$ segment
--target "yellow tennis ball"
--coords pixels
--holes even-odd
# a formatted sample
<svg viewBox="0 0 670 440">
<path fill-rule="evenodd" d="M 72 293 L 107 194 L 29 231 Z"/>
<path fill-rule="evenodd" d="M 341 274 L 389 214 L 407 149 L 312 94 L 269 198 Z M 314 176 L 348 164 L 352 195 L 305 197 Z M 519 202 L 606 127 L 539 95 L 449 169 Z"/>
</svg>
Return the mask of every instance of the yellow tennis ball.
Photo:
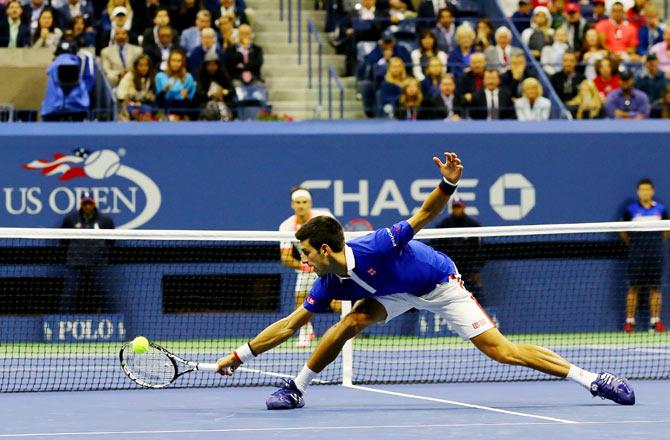
<svg viewBox="0 0 670 440">
<path fill-rule="evenodd" d="M 137 336 L 139 337 L 134 338 L 131 344 L 132 345 L 132 349 L 135 354 L 141 354 L 145 353 L 148 349 L 149 347 L 149 343 L 148 339 L 142 336 Z"/>
</svg>

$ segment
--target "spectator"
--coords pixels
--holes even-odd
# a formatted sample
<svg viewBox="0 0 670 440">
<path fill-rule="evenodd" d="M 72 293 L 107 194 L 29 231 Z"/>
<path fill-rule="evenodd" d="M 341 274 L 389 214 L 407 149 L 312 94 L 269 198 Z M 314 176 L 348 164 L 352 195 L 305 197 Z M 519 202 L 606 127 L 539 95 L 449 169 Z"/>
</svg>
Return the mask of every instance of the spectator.
<svg viewBox="0 0 670 440">
<path fill-rule="evenodd" d="M 391 31 L 387 29 L 384 33 L 381 40 L 375 47 L 366 57 L 363 65 L 358 74 L 359 79 L 372 78 L 375 84 L 379 84 L 383 79 L 386 73 L 386 68 L 388 61 L 391 57 L 400 57 L 407 67 L 412 65 L 411 55 L 404 46 L 398 45 L 396 40 Z"/>
<path fill-rule="evenodd" d="M 115 303 L 109 291 L 109 281 L 105 269 L 108 263 L 108 252 L 113 241 L 84 239 L 67 240 L 66 265 L 63 294 L 61 301 L 61 313 L 69 314 L 78 312 L 77 298 L 86 297 L 86 305 L 91 304 L 91 296 L 97 296 L 101 297 L 105 312 L 119 312 L 114 305 Z M 86 191 L 81 194 L 81 200 L 79 210 L 65 216 L 61 228 L 88 229 L 114 229 L 114 224 L 111 218 L 100 213 L 96 207 L 96 203 L 91 192 Z M 99 312 L 98 308 L 94 309 L 87 308 L 84 312 L 90 313 Z"/>
<path fill-rule="evenodd" d="M 582 43 L 585 34 L 588 29 L 588 25 L 587 20 L 582 17 L 579 4 L 575 3 L 568 3 L 565 7 L 565 15 L 566 19 L 564 25 L 567 31 L 568 37 L 568 43 L 571 48 L 576 51 L 581 51 L 582 47 Z"/>
<path fill-rule="evenodd" d="M 98 34 L 98 52 L 101 52 L 106 47 L 115 43 L 115 33 L 117 29 L 122 29 L 126 30 L 128 42 L 134 45 L 138 45 L 138 37 L 134 32 L 130 30 L 130 23 L 127 9 L 122 6 L 117 6 L 112 11 L 112 24 L 110 30 L 104 30 Z"/>
<path fill-rule="evenodd" d="M 234 24 L 233 20 L 230 16 L 226 15 L 220 17 L 216 22 L 218 26 L 220 39 L 219 40 L 219 44 L 222 54 L 231 47 L 235 46 L 239 43 L 238 30 L 232 25 Z"/>
<path fill-rule="evenodd" d="M 165 71 L 170 52 L 178 48 L 174 43 L 175 39 L 173 35 L 174 30 L 169 26 L 161 26 L 158 31 L 158 40 L 156 43 L 145 46 L 144 51 L 151 59 L 154 66 L 161 71 Z"/>
<path fill-rule="evenodd" d="M 428 60 L 433 57 L 437 57 L 441 61 L 443 65 L 447 66 L 447 54 L 437 48 L 435 35 L 433 33 L 431 29 L 425 29 L 421 31 L 419 39 L 419 47 L 411 52 L 412 70 L 414 77 L 420 81 L 422 81 L 426 78 L 425 71 L 428 65 Z"/>
<path fill-rule="evenodd" d="M 649 99 L 650 102 L 654 102 L 660 99 L 663 95 L 668 82 L 664 74 L 660 71 L 657 57 L 654 53 L 650 53 L 646 58 L 644 71 L 642 73 L 637 79 L 635 83 L 635 87 L 645 93 Z"/>
<path fill-rule="evenodd" d="M 647 0 L 634 0 L 634 4 L 629 8 L 627 9 L 626 14 L 627 21 L 632 25 L 639 31 L 647 22 L 646 18 L 647 12 Z"/>
<path fill-rule="evenodd" d="M 153 18 L 153 26 L 147 27 L 143 32 L 142 47 L 145 48 L 155 45 L 158 40 L 158 34 L 161 27 L 166 26 L 170 27 L 170 19 L 169 10 L 164 7 L 159 7 L 156 12 Z M 172 29 L 173 44 L 176 44 L 178 40 L 176 30 Z"/>
<path fill-rule="evenodd" d="M 448 254 L 452 258 L 460 262 L 458 268 L 466 288 L 477 297 L 478 301 L 482 303 L 481 290 L 481 281 L 480 272 L 484 262 L 481 241 L 478 237 L 457 237 L 459 238 L 440 239 L 431 241 L 430 245 L 437 250 Z M 466 202 L 456 194 L 451 201 L 451 214 L 447 217 L 441 220 L 436 226 L 436 228 L 474 228 L 482 226 L 478 221 L 466 214 Z"/>
<path fill-rule="evenodd" d="M 603 45 L 597 33 L 594 29 L 589 29 L 585 34 L 581 55 L 581 62 L 585 65 L 584 74 L 587 79 L 594 80 L 597 75 L 595 65 L 598 60 L 605 58 L 609 56 L 609 52 Z"/>
<path fill-rule="evenodd" d="M 100 56 L 102 68 L 111 86 L 116 87 L 124 75 L 128 72 L 135 61 L 143 52 L 141 47 L 128 43 L 128 31 L 123 28 L 116 28 L 114 34 L 114 43 L 103 49 Z"/>
<path fill-rule="evenodd" d="M 585 80 L 580 83 L 579 88 L 578 95 L 567 103 L 568 106 L 573 115 L 577 119 L 599 119 L 603 117 L 604 113 L 604 104 L 600 94 L 593 82 L 589 80 Z"/>
<path fill-rule="evenodd" d="M 123 21 L 123 26 L 126 30 L 130 31 L 132 27 L 132 23 L 134 18 L 134 12 L 130 0 L 108 0 L 105 10 L 102 15 L 102 28 L 105 29 L 116 27 L 121 27 L 119 23 L 115 19 L 116 13 L 114 12 L 119 10 L 119 8 L 123 8 L 125 18 Z"/>
<path fill-rule="evenodd" d="M 48 8 L 43 8 L 38 20 L 38 27 L 36 28 L 32 38 L 33 43 L 33 47 L 40 48 L 49 48 L 55 50 L 62 36 L 62 31 L 55 26 L 54 13 L 52 9 L 47 7 Z"/>
<path fill-rule="evenodd" d="M 471 26 L 466 21 L 464 23 L 458 26 L 455 33 L 455 37 L 457 44 L 448 56 L 448 69 L 454 76 L 458 80 L 462 74 L 466 66 L 470 65 L 470 58 L 474 51 L 475 33 Z"/>
<path fill-rule="evenodd" d="M 452 15 L 457 11 L 453 4 L 450 0 L 423 0 L 418 7 L 418 14 L 420 26 L 427 27 L 433 27 L 437 17 L 439 21 L 439 14 L 442 9 L 449 9 Z"/>
<path fill-rule="evenodd" d="M 591 17 L 588 21 L 590 26 L 594 26 L 598 23 L 603 20 L 607 20 L 609 18 L 606 13 L 606 0 L 592 0 L 593 6 L 593 12 Z"/>
<path fill-rule="evenodd" d="M 389 17 L 387 8 L 377 6 L 376 0 L 362 0 L 360 8 L 357 8 L 340 23 L 339 27 L 338 36 L 334 44 L 338 52 L 345 55 L 345 76 L 349 76 L 353 75 L 355 67 L 357 52 L 357 43 L 363 41 L 376 41 L 382 37 L 382 33 L 384 29 L 388 24 Z"/>
<path fill-rule="evenodd" d="M 616 1 L 611 8 L 611 18 L 606 20 L 602 20 L 595 25 L 595 29 L 603 40 L 606 48 L 626 60 L 633 60 L 637 58 L 636 51 L 638 44 L 637 29 L 625 19 L 624 6 L 620 1 Z"/>
<path fill-rule="evenodd" d="M 486 49 L 494 44 L 494 31 L 493 26 L 489 18 L 480 18 L 477 22 L 476 27 L 475 50 L 479 52 L 484 52 Z"/>
<path fill-rule="evenodd" d="M 31 0 L 21 5 L 23 8 L 22 17 L 22 21 L 29 24 L 31 32 L 34 35 L 38 27 L 38 21 L 41 14 L 44 9 L 47 8 L 53 9 L 53 7 L 48 5 L 45 0 Z M 52 13 L 54 23 L 58 26 L 57 18 L 53 12 Z"/>
<path fill-rule="evenodd" d="M 86 0 L 68 0 L 65 5 L 58 9 L 58 14 L 61 21 L 61 27 L 65 28 L 70 27 L 72 22 L 75 17 L 82 16 L 88 26 L 93 25 L 94 17 L 94 13 L 92 5 Z"/>
<path fill-rule="evenodd" d="M 421 91 L 420 82 L 415 78 L 411 77 L 406 80 L 404 84 L 394 112 L 395 119 L 400 120 L 424 120 L 435 119 L 436 109 L 436 102 L 430 97 L 425 97 Z"/>
<path fill-rule="evenodd" d="M 409 0 L 388 0 L 388 12 L 391 23 L 395 25 L 402 21 L 412 19 L 417 17 L 417 13 L 415 12 L 413 3 Z"/>
<path fill-rule="evenodd" d="M 664 38 L 664 31 L 665 27 L 660 22 L 660 18 L 658 9 L 652 5 L 648 5 L 645 9 L 646 15 L 646 24 L 639 29 L 638 34 L 638 41 L 639 41 L 637 49 L 638 54 L 645 56 L 654 45 L 662 42 Z"/>
<path fill-rule="evenodd" d="M 261 70 L 263 63 L 263 52 L 262 48 L 252 42 L 252 31 L 249 25 L 243 24 L 238 28 L 239 40 L 239 44 L 234 47 L 230 47 L 224 55 L 225 61 L 227 65 L 227 69 L 236 86 L 262 83 Z"/>
<path fill-rule="evenodd" d="M 221 17 L 226 16 L 232 18 L 234 28 L 238 28 L 242 24 L 250 24 L 249 20 L 244 10 L 239 10 L 236 6 L 234 0 L 219 0 L 220 8 L 214 11 L 212 18 L 215 20 Z"/>
<path fill-rule="evenodd" d="M 174 22 L 174 26 L 180 34 L 192 26 L 197 20 L 197 15 L 201 9 L 200 8 L 200 3 L 195 0 L 183 0 L 179 5 Z M 211 25 L 208 23 L 202 26 L 203 28 Z M 198 42 L 194 45 L 200 44 Z"/>
<path fill-rule="evenodd" d="M 391 57 L 389 61 L 386 75 L 384 80 L 379 88 L 379 93 L 378 106 L 383 115 L 390 116 L 394 114 L 394 106 L 400 96 L 402 89 L 407 78 L 407 75 L 404 62 L 400 57 Z"/>
<path fill-rule="evenodd" d="M 189 56 L 193 49 L 197 47 L 201 44 L 200 39 L 201 32 L 203 28 L 211 27 L 211 15 L 209 11 L 203 9 L 198 12 L 195 21 L 195 25 L 190 27 L 182 32 L 180 39 L 180 46 Z"/>
<path fill-rule="evenodd" d="M 187 72 L 187 62 L 185 53 L 181 49 L 177 49 L 170 52 L 165 72 L 159 72 L 156 76 L 155 81 L 157 104 L 167 108 L 184 109 L 190 108 L 195 95 L 196 87 L 195 82 L 191 74 Z M 178 111 L 173 113 L 180 113 Z"/>
<path fill-rule="evenodd" d="M 626 319 L 623 330 L 627 333 L 633 332 L 636 322 L 635 318 L 640 290 L 649 290 L 649 331 L 661 333 L 666 330 L 661 319 L 661 308 L 662 296 L 660 288 L 661 278 L 663 271 L 664 249 L 663 242 L 667 236 L 667 232 L 621 232 L 621 236 L 628 248 L 628 277 L 629 287 L 626 300 Z M 662 220 L 668 219 L 668 214 L 664 205 L 654 200 L 654 185 L 650 179 L 645 178 L 640 180 L 637 185 L 637 201 L 631 204 L 625 209 L 622 217 L 623 221 L 639 221 Z"/>
<path fill-rule="evenodd" d="M 453 75 L 447 73 L 442 78 L 439 88 L 440 92 L 436 100 L 435 118 L 439 119 L 457 121 L 462 118 L 464 105 L 459 93 L 456 90 L 456 83 Z"/>
<path fill-rule="evenodd" d="M 437 45 L 438 49 L 448 54 L 456 46 L 455 37 L 456 27 L 454 23 L 453 13 L 450 9 L 445 7 L 439 10 L 438 15 L 437 24 L 435 28 L 435 33 L 437 40 Z"/>
<path fill-rule="evenodd" d="M 521 48 L 513 48 L 510 52 L 510 69 L 500 76 L 503 87 L 510 91 L 510 92 L 514 98 L 520 97 L 522 93 L 521 86 L 521 82 L 528 77 L 535 77 L 535 73 L 534 69 L 526 64 L 525 54 Z"/>
<path fill-rule="evenodd" d="M 651 117 L 658 119 L 670 119 L 670 84 L 665 87 L 663 96 L 652 105 Z"/>
<path fill-rule="evenodd" d="M 522 83 L 522 97 L 515 100 L 514 104 L 517 120 L 522 121 L 543 121 L 549 119 L 551 110 L 551 101 L 543 96 L 543 89 L 540 83 L 537 79 L 531 77 L 526 79 Z"/>
<path fill-rule="evenodd" d="M 470 117 L 473 119 L 490 120 L 505 119 L 514 119 L 513 104 L 511 94 L 505 89 L 500 87 L 500 79 L 498 69 L 487 69 L 484 74 L 484 88 L 474 94 L 470 107 Z"/>
<path fill-rule="evenodd" d="M 530 0 L 518 0 L 518 10 L 514 12 L 511 18 L 512 22 L 516 28 L 521 35 L 526 29 L 530 28 L 531 24 L 533 6 Z"/>
<path fill-rule="evenodd" d="M 620 88 L 613 91 L 607 96 L 605 106 L 607 117 L 614 119 L 645 119 L 649 117 L 650 113 L 650 109 L 649 100 L 643 92 L 634 88 L 634 78 L 632 73 L 625 69 L 620 75 Z"/>
<path fill-rule="evenodd" d="M 422 92 L 425 97 L 434 97 L 440 94 L 440 90 L 439 89 L 441 80 L 446 73 L 445 67 L 438 57 L 432 57 L 429 61 L 425 79 L 421 81 L 421 88 Z"/>
<path fill-rule="evenodd" d="M 142 54 L 134 61 L 132 69 L 124 75 L 119 84 L 116 91 L 116 95 L 120 105 L 122 117 L 126 120 L 132 118 L 132 109 L 138 109 L 142 114 L 151 111 L 155 108 L 155 72 L 149 55 Z"/>
<path fill-rule="evenodd" d="M 650 50 L 650 52 L 656 54 L 659 62 L 659 67 L 666 75 L 670 77 L 670 55 L 669 57 L 670 49 L 670 28 L 665 28 L 663 35 L 663 42 L 655 44 Z"/>
<path fill-rule="evenodd" d="M 597 75 L 593 81 L 600 94 L 604 101 L 612 91 L 619 88 L 620 84 L 620 79 L 619 75 L 615 73 L 616 71 L 610 58 L 604 58 L 596 61 L 595 67 Z"/>
<path fill-rule="evenodd" d="M 206 54 L 210 53 L 214 53 L 217 57 L 221 58 L 222 54 L 217 42 L 217 35 L 213 28 L 204 28 L 201 32 L 201 43 L 198 47 L 194 48 L 190 55 L 188 57 L 188 71 L 194 76 L 198 70 L 199 71 L 204 61 Z"/>
<path fill-rule="evenodd" d="M 26 47 L 30 47 L 31 43 L 30 25 L 22 21 L 21 17 L 23 12 L 23 8 L 21 4 L 18 0 L 12 0 L 7 3 L 5 12 L 6 16 L 0 15 L 0 47 L 17 48 Z"/>
<path fill-rule="evenodd" d="M 566 0 L 552 0 L 546 5 L 551 13 L 552 21 L 551 25 L 553 29 L 557 29 L 564 26 L 565 21 L 565 17 L 564 13 L 566 5 Z"/>
<path fill-rule="evenodd" d="M 460 79 L 458 85 L 458 89 L 466 103 L 471 103 L 474 95 L 484 87 L 484 74 L 487 67 L 484 54 L 480 53 L 474 53 L 470 59 L 470 66 Z"/>
<path fill-rule="evenodd" d="M 561 101 L 565 103 L 577 96 L 579 86 L 585 78 L 582 74 L 576 71 L 576 54 L 572 51 L 567 51 L 563 54 L 562 63 L 562 69 L 551 76 L 551 84 Z"/>
<path fill-rule="evenodd" d="M 551 45 L 547 45 L 542 48 L 540 62 L 544 70 L 549 76 L 554 74 L 562 68 L 562 64 L 563 54 L 570 49 L 568 42 L 568 37 L 567 30 L 563 27 L 562 27 L 555 30 L 553 43 Z"/>
<path fill-rule="evenodd" d="M 133 2 L 134 12 L 131 24 L 131 30 L 136 34 L 141 36 L 148 30 L 155 27 L 156 32 L 158 26 L 165 24 L 170 24 L 170 9 L 167 1 L 163 0 L 147 0 L 139 2 Z M 162 18 L 158 23 L 154 22 L 159 10 L 164 10 L 167 16 L 166 21 Z M 155 34 L 150 37 L 155 41 Z M 142 46 L 146 42 L 142 39 Z"/>
<path fill-rule="evenodd" d="M 512 38 L 511 30 L 505 26 L 500 26 L 495 33 L 495 40 L 496 44 L 488 47 L 484 52 L 486 59 L 486 63 L 488 67 L 496 67 L 502 75 L 504 73 L 509 69 L 510 56 L 512 48 L 511 44 Z"/>
<path fill-rule="evenodd" d="M 90 94 L 95 84 L 95 69 L 92 57 L 86 56 L 80 58 L 77 54 L 78 49 L 76 45 L 66 41 L 60 41 L 56 51 L 56 57 L 47 69 L 47 86 L 40 112 L 43 121 L 82 121 L 87 117 L 90 106 Z"/>
<path fill-rule="evenodd" d="M 534 58 L 539 59 L 541 54 L 542 48 L 547 45 L 551 44 L 554 31 L 551 27 L 552 19 L 548 8 L 542 6 L 538 6 L 533 11 L 531 24 L 530 28 L 524 30 L 521 36 L 522 41 L 530 50 Z"/>
<path fill-rule="evenodd" d="M 198 101 L 201 105 L 205 105 L 209 101 L 214 100 L 218 102 L 224 102 L 229 108 L 234 105 L 235 95 L 235 91 L 230 77 L 228 73 L 224 68 L 220 58 L 214 53 L 211 52 L 206 54 L 203 65 L 198 74 L 197 88 L 196 92 L 198 97 Z"/>
</svg>

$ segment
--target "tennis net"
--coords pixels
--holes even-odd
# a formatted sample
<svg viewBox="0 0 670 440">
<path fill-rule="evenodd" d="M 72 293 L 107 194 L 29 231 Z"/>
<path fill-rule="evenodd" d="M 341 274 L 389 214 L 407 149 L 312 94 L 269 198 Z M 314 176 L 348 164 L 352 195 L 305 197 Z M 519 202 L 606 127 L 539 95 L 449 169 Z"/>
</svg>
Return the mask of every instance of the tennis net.
<svg viewBox="0 0 670 440">
<path fill-rule="evenodd" d="M 212 362 L 256 335 L 260 330 L 295 309 L 295 291 L 308 290 L 309 275 L 283 266 L 279 249 L 293 238 L 280 232 L 0 229 L 0 391 L 96 390 L 138 388 L 124 374 L 117 363 L 120 344 L 141 334 L 189 360 Z M 418 237 L 453 257 L 466 284 L 500 328 L 512 341 L 544 345 L 584 368 L 596 371 L 610 369 L 633 379 L 666 379 L 670 377 L 669 333 L 648 332 L 649 306 L 654 306 L 656 288 L 666 290 L 669 282 L 662 262 L 667 250 L 661 236 L 669 222 L 646 222 L 527 226 L 422 231 Z M 424 311 L 411 310 L 386 324 L 372 326 L 346 346 L 342 355 L 320 375 L 318 383 L 410 383 L 538 380 L 551 378 L 531 370 L 494 363 L 453 332 L 448 323 Z M 204 373 L 186 375 L 170 386 L 197 387 L 275 385 L 278 377 L 296 375 L 326 329 L 339 320 L 338 304 L 333 303 L 334 312 L 317 315 L 313 322 L 317 338 L 307 347 L 298 347 L 298 338 L 292 338 L 279 347 L 258 357 L 230 378 Z M 637 287 L 639 304 L 634 332 L 624 333 L 626 297 L 631 282 Z M 619 236 L 626 230 L 629 246 Z"/>
</svg>

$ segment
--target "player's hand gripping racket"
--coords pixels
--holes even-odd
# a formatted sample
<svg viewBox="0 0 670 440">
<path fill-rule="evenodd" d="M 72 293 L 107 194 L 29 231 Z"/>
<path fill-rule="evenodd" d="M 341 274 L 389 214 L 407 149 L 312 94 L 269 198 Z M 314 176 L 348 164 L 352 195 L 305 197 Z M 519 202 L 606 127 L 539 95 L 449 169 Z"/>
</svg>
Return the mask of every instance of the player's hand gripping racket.
<svg viewBox="0 0 670 440">
<path fill-rule="evenodd" d="M 154 388 L 164 388 L 181 376 L 198 371 L 206 371 L 215 372 L 219 369 L 216 363 L 202 363 L 185 360 L 157 344 L 150 342 L 148 350 L 141 354 L 135 353 L 130 342 L 123 345 L 119 353 L 120 364 L 126 375 L 132 380 L 143 387 Z M 230 369 L 231 375 L 234 369 Z"/>
</svg>

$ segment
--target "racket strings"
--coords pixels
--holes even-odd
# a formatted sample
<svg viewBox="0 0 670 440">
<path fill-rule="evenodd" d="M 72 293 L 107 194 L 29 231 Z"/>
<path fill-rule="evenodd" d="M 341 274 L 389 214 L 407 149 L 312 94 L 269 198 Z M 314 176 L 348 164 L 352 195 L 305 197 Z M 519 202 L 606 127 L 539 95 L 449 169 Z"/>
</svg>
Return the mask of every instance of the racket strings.
<svg viewBox="0 0 670 440">
<path fill-rule="evenodd" d="M 147 384 L 155 386 L 168 385 L 173 379 L 176 372 L 173 362 L 163 352 L 151 347 L 144 354 L 136 354 L 130 349 L 124 350 L 124 358 L 128 371 L 138 380 Z"/>
</svg>

